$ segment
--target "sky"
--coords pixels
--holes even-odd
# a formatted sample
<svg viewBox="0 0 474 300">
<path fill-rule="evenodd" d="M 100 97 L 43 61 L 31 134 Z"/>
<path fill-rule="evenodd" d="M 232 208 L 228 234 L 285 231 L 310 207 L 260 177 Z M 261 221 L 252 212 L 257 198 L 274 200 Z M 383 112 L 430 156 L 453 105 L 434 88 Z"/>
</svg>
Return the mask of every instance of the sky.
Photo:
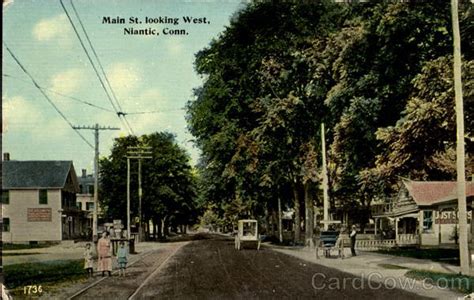
<svg viewBox="0 0 474 300">
<path fill-rule="evenodd" d="M 77 37 L 59 0 L 10 0 L 3 13 L 2 103 L 3 121 L 3 152 L 9 152 L 12 160 L 72 160 L 77 173 L 81 168 L 93 172 L 94 150 L 78 135 L 45 98 L 6 50 L 5 43 L 71 124 L 91 126 L 95 124 L 120 128 L 120 130 L 100 130 L 100 157 L 109 155 L 114 139 L 129 133 L 125 125 L 118 118 Z M 187 130 L 184 107 L 187 101 L 193 98 L 193 89 L 200 86 L 204 80 L 194 72 L 194 54 L 204 48 L 228 26 L 231 16 L 246 5 L 240 0 L 170 0 L 73 0 L 74 5 L 98 56 L 123 112 L 129 113 L 159 111 L 155 113 L 128 115 L 127 118 L 135 135 L 147 134 L 159 131 L 167 131 L 175 134 L 177 143 L 186 149 L 190 156 L 192 165 L 198 162 L 199 151 L 192 143 L 193 138 Z M 92 58 L 94 57 L 82 32 L 70 0 L 63 0 L 64 5 L 77 28 Z M 148 28 L 155 29 L 158 35 L 124 35 L 124 28 L 144 29 Z M 145 17 L 156 19 L 166 17 L 179 19 L 179 24 L 145 24 Z M 126 24 L 103 24 L 104 17 L 125 18 Z M 182 21 L 187 16 L 206 19 L 205 23 L 188 25 Z M 187 31 L 185 35 L 163 35 L 164 28 Z M 94 144 L 93 130 L 79 130 L 90 144 Z M 137 18 L 142 24 L 129 24 L 129 18 Z M 77 101 L 78 99 L 100 107 L 96 108 Z"/>
</svg>

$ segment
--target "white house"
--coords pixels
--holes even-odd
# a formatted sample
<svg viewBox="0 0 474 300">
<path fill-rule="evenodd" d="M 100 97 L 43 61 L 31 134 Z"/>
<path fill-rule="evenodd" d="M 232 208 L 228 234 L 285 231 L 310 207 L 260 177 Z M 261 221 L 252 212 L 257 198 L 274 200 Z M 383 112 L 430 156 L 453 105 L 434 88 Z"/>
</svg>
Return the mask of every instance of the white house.
<svg viewBox="0 0 474 300">
<path fill-rule="evenodd" d="M 79 237 L 83 232 L 86 221 L 85 214 L 77 208 L 76 199 L 76 194 L 80 189 L 72 161 L 26 161 L 4 160 L 2 164 L 3 179 L 2 186 L 2 241 L 8 243 L 42 242 L 57 241 Z"/>
</svg>

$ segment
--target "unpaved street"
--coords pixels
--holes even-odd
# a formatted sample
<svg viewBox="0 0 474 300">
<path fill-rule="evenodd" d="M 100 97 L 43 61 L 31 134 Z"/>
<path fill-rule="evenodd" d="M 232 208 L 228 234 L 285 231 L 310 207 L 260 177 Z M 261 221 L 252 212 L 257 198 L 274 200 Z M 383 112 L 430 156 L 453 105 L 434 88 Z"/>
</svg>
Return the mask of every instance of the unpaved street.
<svg viewBox="0 0 474 300">
<path fill-rule="evenodd" d="M 368 299 L 420 299 L 420 297 L 402 290 L 385 288 L 370 289 L 367 280 L 362 284 L 357 280 L 355 286 L 350 285 L 355 276 L 322 266 L 308 263 L 298 259 L 264 248 L 259 251 L 253 249 L 235 250 L 233 241 L 223 237 L 215 237 L 211 239 L 194 241 L 181 248 L 137 293 L 135 299 L 266 299 L 295 298 Z M 335 282 L 339 282 L 339 287 L 335 288 Z"/>
</svg>

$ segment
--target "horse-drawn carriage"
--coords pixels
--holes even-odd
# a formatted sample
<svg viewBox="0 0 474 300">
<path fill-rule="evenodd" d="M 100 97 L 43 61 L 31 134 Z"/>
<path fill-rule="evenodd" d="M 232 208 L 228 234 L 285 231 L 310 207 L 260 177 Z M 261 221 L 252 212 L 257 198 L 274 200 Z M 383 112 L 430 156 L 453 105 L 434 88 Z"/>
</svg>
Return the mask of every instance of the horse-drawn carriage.
<svg viewBox="0 0 474 300">
<path fill-rule="evenodd" d="M 258 222 L 255 220 L 238 220 L 238 231 L 235 237 L 235 249 L 240 250 L 245 245 L 251 244 L 256 246 L 257 250 L 261 249 L 260 248 L 260 240 L 258 232 Z"/>
</svg>

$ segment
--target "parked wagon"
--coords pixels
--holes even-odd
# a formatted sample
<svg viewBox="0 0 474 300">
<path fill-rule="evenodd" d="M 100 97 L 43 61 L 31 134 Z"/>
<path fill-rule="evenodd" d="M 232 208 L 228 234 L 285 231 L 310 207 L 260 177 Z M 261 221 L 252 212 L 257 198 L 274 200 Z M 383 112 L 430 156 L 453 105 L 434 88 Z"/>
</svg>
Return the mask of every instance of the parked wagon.
<svg viewBox="0 0 474 300">
<path fill-rule="evenodd" d="M 235 237 L 235 248 L 239 250 L 245 245 L 243 244 L 249 244 L 256 245 L 257 250 L 261 249 L 260 248 L 260 238 L 258 232 L 258 222 L 255 220 L 238 220 L 238 231 Z"/>
</svg>

